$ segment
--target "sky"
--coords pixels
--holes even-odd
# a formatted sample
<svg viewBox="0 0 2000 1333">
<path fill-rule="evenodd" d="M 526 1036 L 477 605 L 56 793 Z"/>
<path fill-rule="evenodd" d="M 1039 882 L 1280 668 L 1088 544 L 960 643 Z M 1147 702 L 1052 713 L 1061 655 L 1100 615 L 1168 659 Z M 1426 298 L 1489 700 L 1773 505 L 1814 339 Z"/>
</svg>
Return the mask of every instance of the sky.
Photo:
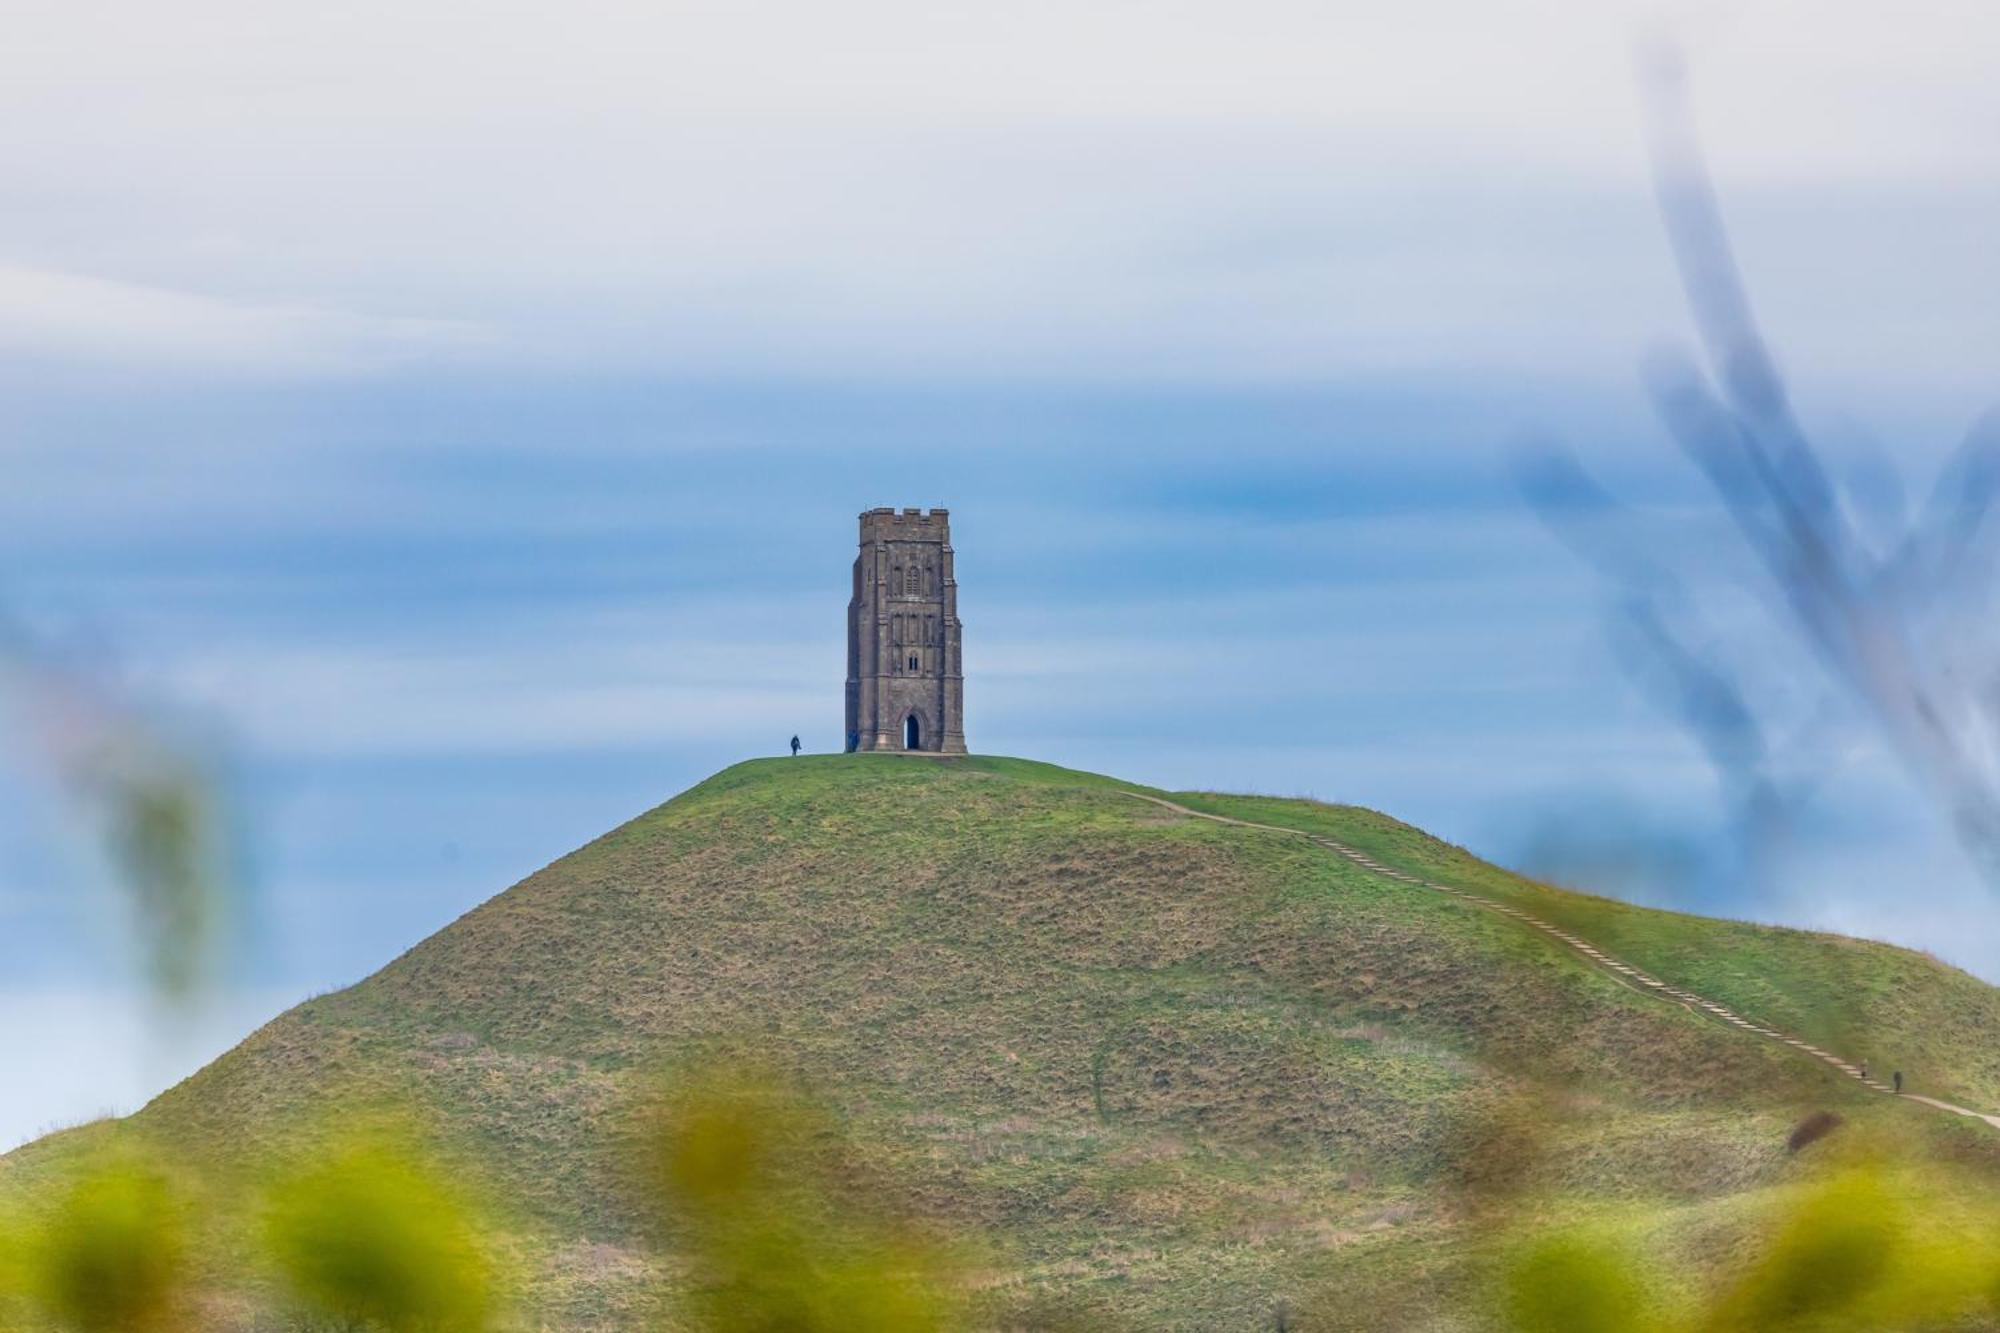
<svg viewBox="0 0 2000 1333">
<path fill-rule="evenodd" d="M 1999 390 L 2000 12 L 1987 5 L 1412 3 L 923 3 L 152 5 L 27 0 L 0 43 L 0 433 L 0 615 L 23 650 L 199 745 L 239 818 L 240 907 L 227 974 L 197 1014 L 163 1020 L 81 812 L 36 744 L 31 695 L 0 732 L 0 1144 L 142 1101 L 304 995 L 351 983 L 532 870 L 737 759 L 840 742 L 843 617 L 857 512 L 877 505 L 950 507 L 961 587 L 969 744 L 1168 786 L 1303 794 L 1383 808 L 1491 857 L 1651 902 L 1891 938 L 2000 979 L 2000 907 L 1927 798 L 1865 727 L 1838 726 L 1782 856 L 1730 870 L 1728 799 L 1696 740 L 1638 684 L 1607 634 L 1607 588 L 1522 502 L 1511 465 L 1524 440 L 1559 443 L 1664 525 L 1713 599 L 1715 636 L 1756 658 L 1774 717 L 1818 727 L 1816 671 L 1722 557 L 1730 533 L 1649 408 L 1639 365 L 1692 333 L 1648 183 L 1634 47 L 1678 42 L 1741 265 L 1806 424 L 1865 495 L 1921 491 Z"/>
</svg>

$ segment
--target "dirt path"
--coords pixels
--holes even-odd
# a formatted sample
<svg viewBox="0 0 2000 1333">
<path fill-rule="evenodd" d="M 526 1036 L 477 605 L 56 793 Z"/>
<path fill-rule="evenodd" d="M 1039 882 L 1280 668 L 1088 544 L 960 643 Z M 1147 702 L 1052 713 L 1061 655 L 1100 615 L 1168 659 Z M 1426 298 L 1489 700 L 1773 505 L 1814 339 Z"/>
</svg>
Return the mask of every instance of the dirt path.
<svg viewBox="0 0 2000 1333">
<path fill-rule="evenodd" d="M 1381 876 L 1414 886 L 1428 889 L 1511 918 L 1551 938 L 1634 989 L 1666 999 L 1757 1036 L 1791 1047 L 1880 1093 L 1895 1095 L 1889 1086 L 1867 1075 L 1858 1065 L 1782 1031 L 1750 1021 L 1709 999 L 1654 978 L 1625 962 L 1600 951 L 1585 940 L 1509 904 L 1384 865 L 1361 852 L 1327 836 L 1195 810 L 1156 796 L 1126 791 L 1127 795 L 1190 817 L 1300 837 Z M 1939 1100 L 1913 1094 L 1902 1094 L 1904 1099 L 2000 1127 L 2000 1116 L 1985 1114 Z"/>
</svg>

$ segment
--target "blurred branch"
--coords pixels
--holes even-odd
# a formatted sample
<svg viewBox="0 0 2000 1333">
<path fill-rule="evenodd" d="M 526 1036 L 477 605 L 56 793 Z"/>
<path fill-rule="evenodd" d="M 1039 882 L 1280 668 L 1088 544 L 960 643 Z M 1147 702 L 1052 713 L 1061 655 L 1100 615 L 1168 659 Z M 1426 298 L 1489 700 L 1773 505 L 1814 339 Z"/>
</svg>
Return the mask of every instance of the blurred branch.
<svg viewBox="0 0 2000 1333">
<path fill-rule="evenodd" d="M 166 998 L 182 1002 L 192 997 L 215 970 L 216 952 L 234 900 L 229 824 L 214 759 L 154 710 L 42 648 L 17 626 L 0 623 L 0 684 L 25 721 L 46 766 L 91 829 L 111 867 L 153 985 Z"/>
<path fill-rule="evenodd" d="M 1677 51 L 1661 46 L 1641 62 L 1656 196 L 1698 338 L 1701 360 L 1673 353 L 1651 359 L 1645 377 L 1658 415 L 1686 457 L 1700 471 L 1773 609 L 1770 640 L 1730 645 L 1691 633 L 1698 611 L 1691 565 L 1710 551 L 1672 553 L 1567 452 L 1544 445 L 1516 467 L 1523 495 L 1556 534 L 1616 588 L 1616 639 L 1627 668 L 1700 744 L 1737 814 L 1738 835 L 1753 844 L 1769 842 L 1835 749 L 1823 734 L 1844 714 L 1860 718 L 1948 820 L 1981 873 L 2000 885 L 2000 658 L 1984 628 L 1989 515 L 2000 492 L 2000 416 L 1989 416 L 1973 429 L 1945 468 L 1918 516 L 1839 484 L 1792 411 L 1785 382 L 1756 323 L 1693 125 L 1685 71 Z M 1767 652 L 1775 642 L 1802 650 L 1819 668 L 1821 688 L 1842 707 L 1813 709 L 1807 726 L 1782 737 L 1776 710 L 1753 692 L 1742 655 Z M 1886 545 L 1867 540 L 1855 514 L 1891 525 Z"/>
</svg>

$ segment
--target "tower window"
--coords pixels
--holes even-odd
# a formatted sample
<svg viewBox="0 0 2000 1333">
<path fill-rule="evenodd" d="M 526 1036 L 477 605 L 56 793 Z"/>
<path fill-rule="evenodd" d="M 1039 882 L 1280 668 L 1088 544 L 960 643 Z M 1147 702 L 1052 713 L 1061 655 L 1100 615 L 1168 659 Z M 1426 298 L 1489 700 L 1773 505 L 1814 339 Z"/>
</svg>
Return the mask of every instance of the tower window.
<svg viewBox="0 0 2000 1333">
<path fill-rule="evenodd" d="M 922 570 L 914 564 L 904 570 L 904 590 L 907 595 L 914 595 L 921 593 L 922 589 Z"/>
<path fill-rule="evenodd" d="M 908 667 L 910 671 L 915 672 L 920 669 L 918 656 L 913 654 L 908 657 Z"/>
</svg>

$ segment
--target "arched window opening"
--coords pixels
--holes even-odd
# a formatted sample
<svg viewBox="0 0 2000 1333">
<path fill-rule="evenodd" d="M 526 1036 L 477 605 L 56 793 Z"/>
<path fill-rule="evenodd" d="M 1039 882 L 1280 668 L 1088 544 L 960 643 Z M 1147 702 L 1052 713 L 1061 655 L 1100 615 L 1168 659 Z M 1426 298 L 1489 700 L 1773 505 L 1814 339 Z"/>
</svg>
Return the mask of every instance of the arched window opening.
<svg viewBox="0 0 2000 1333">
<path fill-rule="evenodd" d="M 918 654 L 911 654 L 908 658 L 908 668 L 912 673 L 920 671 L 920 660 Z"/>
<path fill-rule="evenodd" d="M 911 714 L 906 719 L 904 726 L 904 749 L 909 750 L 920 750 L 921 735 L 919 722 L 916 714 Z"/>
</svg>

